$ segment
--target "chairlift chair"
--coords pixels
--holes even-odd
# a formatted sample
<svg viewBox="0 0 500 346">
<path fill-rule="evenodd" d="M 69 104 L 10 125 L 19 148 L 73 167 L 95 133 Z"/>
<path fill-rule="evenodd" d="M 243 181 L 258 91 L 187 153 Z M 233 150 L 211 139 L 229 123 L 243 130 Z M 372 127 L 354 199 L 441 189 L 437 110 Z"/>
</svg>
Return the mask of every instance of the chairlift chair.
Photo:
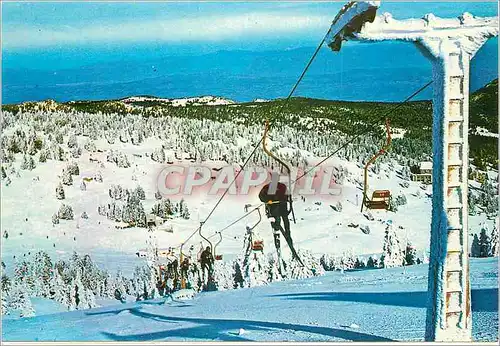
<svg viewBox="0 0 500 346">
<path fill-rule="evenodd" d="M 386 127 L 387 137 L 385 145 L 380 149 L 378 153 L 373 156 L 367 163 L 364 168 L 364 178 L 363 197 L 363 201 L 361 205 L 361 212 L 363 211 L 363 207 L 373 210 L 388 210 L 390 205 L 391 198 L 392 198 L 390 190 L 374 190 L 370 199 L 367 192 L 368 188 L 368 168 L 376 159 L 387 151 L 390 146 L 391 142 L 391 138 L 390 127 L 389 119 L 386 119 Z"/>
<path fill-rule="evenodd" d="M 251 247 L 252 251 L 260 251 L 262 252 L 264 248 L 264 241 L 260 239 L 251 239 Z M 253 234 L 253 230 L 259 225 L 262 220 L 262 215 L 260 211 L 260 206 L 256 208 L 251 212 L 257 211 L 259 218 L 257 222 L 252 226 L 247 226 L 247 231 Z"/>
<path fill-rule="evenodd" d="M 219 236 L 219 241 L 214 245 L 213 250 L 214 259 L 217 260 L 221 260 L 223 259 L 223 255 L 221 254 L 216 254 L 216 250 L 217 246 L 221 243 L 222 239 L 222 235 L 221 232 L 217 232 L 217 233 Z"/>
<path fill-rule="evenodd" d="M 255 251 L 259 251 L 263 252 L 264 246 L 264 241 L 262 240 L 256 240 L 252 242 L 252 250 Z"/>
<path fill-rule="evenodd" d="M 223 256 L 221 254 L 217 255 L 216 253 L 216 249 L 219 244 L 220 244 L 222 240 L 222 236 L 221 232 L 217 232 L 215 233 L 219 235 L 219 239 L 218 241 L 215 245 L 207 238 L 202 234 L 202 228 L 200 225 L 199 230 L 199 235 L 209 244 L 211 251 L 212 254 L 215 260 L 222 260 Z"/>
</svg>

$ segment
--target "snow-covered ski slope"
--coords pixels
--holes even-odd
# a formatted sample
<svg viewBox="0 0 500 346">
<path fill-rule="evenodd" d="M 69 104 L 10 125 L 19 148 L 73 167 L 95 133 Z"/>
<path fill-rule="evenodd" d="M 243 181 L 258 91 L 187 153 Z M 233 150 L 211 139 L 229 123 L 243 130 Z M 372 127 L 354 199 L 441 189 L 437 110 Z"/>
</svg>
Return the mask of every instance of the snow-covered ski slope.
<svg viewBox="0 0 500 346">
<path fill-rule="evenodd" d="M 424 336 L 427 280 L 427 265 L 408 266 L 405 273 L 402 268 L 382 269 L 340 273 L 331 271 L 324 276 L 302 280 L 273 283 L 269 285 L 221 292 L 201 293 L 191 300 L 158 300 L 118 305 L 89 310 L 76 311 L 15 320 L 4 320 L 2 334 L 5 341 L 185 341 L 422 341 Z M 473 339 L 477 341 L 498 341 L 498 258 L 471 259 Z"/>
</svg>

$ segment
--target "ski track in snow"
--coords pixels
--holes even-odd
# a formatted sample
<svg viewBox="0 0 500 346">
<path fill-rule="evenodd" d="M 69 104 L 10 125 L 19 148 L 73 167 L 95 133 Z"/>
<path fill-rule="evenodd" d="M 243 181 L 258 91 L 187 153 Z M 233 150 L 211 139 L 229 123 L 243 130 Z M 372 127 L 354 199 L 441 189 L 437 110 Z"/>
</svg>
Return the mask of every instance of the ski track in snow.
<svg viewBox="0 0 500 346">
<path fill-rule="evenodd" d="M 2 338 L 7 341 L 187 341 L 419 341 L 424 338 L 427 279 L 427 265 L 418 265 L 405 268 L 397 268 L 348 272 L 330 272 L 323 276 L 302 280 L 278 282 L 264 286 L 234 290 L 202 293 L 189 300 L 156 300 L 103 307 L 95 309 L 68 312 L 22 319 L 3 320 Z M 498 258 L 471 259 L 473 339 L 477 341 L 498 341 Z"/>
</svg>

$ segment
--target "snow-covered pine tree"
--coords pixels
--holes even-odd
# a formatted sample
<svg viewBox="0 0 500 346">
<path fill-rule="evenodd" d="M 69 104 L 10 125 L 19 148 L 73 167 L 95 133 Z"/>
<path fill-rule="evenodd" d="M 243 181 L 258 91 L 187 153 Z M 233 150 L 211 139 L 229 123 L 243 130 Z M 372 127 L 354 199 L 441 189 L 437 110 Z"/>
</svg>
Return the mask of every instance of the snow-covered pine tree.
<svg viewBox="0 0 500 346">
<path fill-rule="evenodd" d="M 384 253 L 383 254 L 384 257 L 383 262 L 384 262 L 383 266 L 386 268 L 397 267 L 402 266 L 405 257 L 403 248 L 392 225 L 387 225 L 385 233 L 383 249 Z"/>
<path fill-rule="evenodd" d="M 55 160 L 62 161 L 66 160 L 65 159 L 65 153 L 62 147 L 58 145 L 55 145 L 53 149 L 52 156 Z"/>
<path fill-rule="evenodd" d="M 232 270 L 233 268 L 233 289 L 242 288 L 244 284 L 244 280 L 242 272 L 240 263 L 242 259 L 237 259 L 233 261 Z"/>
<path fill-rule="evenodd" d="M 52 224 L 54 225 L 59 224 L 60 219 L 59 218 L 58 213 L 54 213 L 52 216 Z"/>
<path fill-rule="evenodd" d="M 377 260 L 375 259 L 371 256 L 370 256 L 367 261 L 366 267 L 369 268 L 376 268 L 378 265 Z"/>
<path fill-rule="evenodd" d="M 493 180 L 488 177 L 486 173 L 485 180 L 481 186 L 483 193 L 482 191 L 481 201 L 485 211 L 488 216 L 498 216 L 498 182 Z"/>
<path fill-rule="evenodd" d="M 60 207 L 57 215 L 59 219 L 68 220 L 73 220 L 74 216 L 73 210 L 71 206 L 64 204 L 62 204 L 61 207 Z"/>
<path fill-rule="evenodd" d="M 401 175 L 404 180 L 410 180 L 410 170 L 408 166 L 406 165 L 404 165 L 401 170 Z"/>
<path fill-rule="evenodd" d="M 144 190 L 141 186 L 137 186 L 135 190 L 135 192 L 137 196 L 140 200 L 145 200 L 146 198 Z"/>
<path fill-rule="evenodd" d="M 8 295 L 6 304 L 8 311 L 12 311 L 16 310 L 20 312 L 20 317 L 31 317 L 35 315 L 35 312 L 32 305 L 26 285 L 22 282 L 15 282 L 12 286 Z"/>
<path fill-rule="evenodd" d="M 69 186 L 73 184 L 73 179 L 71 173 L 67 170 L 63 170 L 61 177 L 61 180 L 64 185 L 68 185 Z"/>
<path fill-rule="evenodd" d="M 77 162 L 72 161 L 74 162 L 71 162 L 67 165 L 66 170 L 69 174 L 74 175 L 79 175 L 80 173 L 79 167 L 77 163 Z"/>
<path fill-rule="evenodd" d="M 69 136 L 67 144 L 68 148 L 74 148 L 78 145 L 76 136 L 73 134 Z"/>
<path fill-rule="evenodd" d="M 120 152 L 118 157 L 116 161 L 114 162 L 116 163 L 118 167 L 125 168 L 127 168 L 131 166 L 127 156 L 124 153 Z"/>
<path fill-rule="evenodd" d="M 80 276 L 80 272 L 77 268 L 75 275 L 71 280 L 71 281 L 68 292 L 68 299 L 69 307 L 68 305 L 69 310 L 77 310 L 79 307 L 83 299 L 84 299 L 83 294 L 83 286 L 81 282 Z"/>
<path fill-rule="evenodd" d="M 498 257 L 499 255 L 499 234 L 497 226 L 495 224 L 491 233 L 491 247 L 490 256 L 493 257 Z"/>
<path fill-rule="evenodd" d="M 395 214 L 398 210 L 398 206 L 395 198 L 391 198 L 389 202 L 389 205 L 388 210 L 394 212 Z"/>
<path fill-rule="evenodd" d="M 122 214 L 122 218 L 123 222 L 135 223 L 139 227 L 146 227 L 146 215 L 142 204 L 139 198 L 133 190 L 129 195 L 127 203 L 123 208 Z"/>
<path fill-rule="evenodd" d="M 59 271 L 60 270 L 55 269 L 51 278 L 50 283 L 50 298 L 55 301 L 61 304 L 69 309 L 70 303 L 68 299 L 69 295 L 67 291 L 68 287 L 65 283 L 62 276 Z"/>
<path fill-rule="evenodd" d="M 184 219 L 189 219 L 190 217 L 189 209 L 188 208 L 186 203 L 184 199 L 180 199 L 182 200 L 179 202 L 177 210 L 178 210 L 179 214 L 180 217 Z"/>
<path fill-rule="evenodd" d="M 298 261 L 292 258 L 287 262 L 286 269 L 287 274 L 285 275 L 289 279 L 301 279 L 310 277 L 316 275 L 320 275 L 324 274 L 324 270 L 321 265 L 319 259 L 316 258 L 310 251 L 306 250 L 298 249 L 297 253 L 301 259 L 305 266 L 300 265 Z"/>
<path fill-rule="evenodd" d="M 471 245 L 470 256 L 473 257 L 480 257 L 480 246 L 479 239 L 477 235 L 478 234 L 474 234 L 473 240 Z"/>
<path fill-rule="evenodd" d="M 473 189 L 469 189 L 468 192 L 468 211 L 469 215 L 473 216 L 476 215 L 477 201 L 477 199 L 475 195 L 472 190 Z"/>
<path fill-rule="evenodd" d="M 408 242 L 406 247 L 405 264 L 406 265 L 412 265 L 416 264 L 417 258 L 417 251 L 415 247 L 409 242 Z"/>
<path fill-rule="evenodd" d="M 91 140 L 88 140 L 84 145 L 84 149 L 90 152 L 96 152 L 97 150 L 95 143 Z"/>
<path fill-rule="evenodd" d="M 1 290 L 2 310 L 2 315 L 6 315 L 10 313 L 7 298 L 9 294 L 11 286 L 11 282 L 9 278 L 6 274 L 2 274 L 1 281 L 0 279 L 1 286 Z M 2 263 L 3 265 L 3 260 Z"/>
<path fill-rule="evenodd" d="M 56 198 L 60 200 L 66 199 L 65 198 L 65 194 L 63 186 L 60 182 L 56 188 Z"/>
<path fill-rule="evenodd" d="M 486 232 L 487 232 L 487 226 L 488 225 L 484 224 L 481 230 L 479 238 L 479 257 L 488 257 L 490 253 L 491 245 L 490 240 Z"/>
<path fill-rule="evenodd" d="M 332 270 L 330 266 L 330 260 L 331 262 L 330 255 L 328 254 L 323 254 L 320 258 L 320 263 L 325 271 L 330 271 Z"/>
<path fill-rule="evenodd" d="M 356 259 L 355 263 L 354 268 L 358 269 L 362 269 L 366 267 L 366 265 L 363 259 L 358 257 L 356 257 Z"/>
<path fill-rule="evenodd" d="M 164 163 L 166 158 L 165 155 L 163 148 L 156 148 L 151 155 L 151 159 L 156 162 L 160 163 Z"/>
<path fill-rule="evenodd" d="M 33 292 L 33 296 L 48 297 L 49 295 L 50 284 L 50 280 L 52 273 L 53 265 L 50 256 L 44 251 L 38 251 L 35 255 L 32 264 L 32 274 L 34 278 L 34 282 L 35 292 Z"/>
<path fill-rule="evenodd" d="M 235 279 L 233 275 L 233 271 L 232 264 L 228 262 L 219 261 L 215 261 L 214 266 L 214 279 L 217 285 L 218 290 L 224 290 L 233 289 Z"/>
<path fill-rule="evenodd" d="M 41 163 L 45 163 L 50 157 L 50 155 L 48 151 L 44 149 L 41 149 L 39 155 L 39 162 Z"/>
<path fill-rule="evenodd" d="M 95 173 L 94 178 L 93 180 L 97 182 L 101 183 L 103 182 L 102 173 L 99 171 Z"/>
<path fill-rule="evenodd" d="M 20 168 L 24 170 L 33 170 L 36 166 L 35 162 L 32 156 L 30 155 L 26 155 L 26 153 L 23 157 L 23 160 L 21 164 Z"/>
</svg>

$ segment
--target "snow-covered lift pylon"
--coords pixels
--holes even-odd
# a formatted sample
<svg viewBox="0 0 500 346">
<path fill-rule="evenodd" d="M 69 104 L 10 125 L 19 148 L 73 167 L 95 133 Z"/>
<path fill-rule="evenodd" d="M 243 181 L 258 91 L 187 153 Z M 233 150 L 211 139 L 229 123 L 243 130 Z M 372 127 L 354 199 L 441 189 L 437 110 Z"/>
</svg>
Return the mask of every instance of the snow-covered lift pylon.
<svg viewBox="0 0 500 346">
<path fill-rule="evenodd" d="M 469 71 L 470 61 L 479 49 L 489 38 L 498 36 L 499 26 L 498 17 L 480 18 L 465 12 L 457 18 L 439 18 L 429 13 L 421 19 L 396 20 L 388 13 L 373 18 L 373 11 L 380 7 L 380 2 L 350 2 L 339 13 L 332 24 L 328 38 L 329 46 L 335 51 L 339 51 L 342 40 L 372 41 L 397 40 L 415 43 L 433 65 L 433 197 L 430 250 L 430 259 L 428 275 L 428 298 L 425 340 L 430 341 L 470 341 L 472 337 L 472 329 L 468 249 L 468 130 L 469 102 Z"/>
</svg>

